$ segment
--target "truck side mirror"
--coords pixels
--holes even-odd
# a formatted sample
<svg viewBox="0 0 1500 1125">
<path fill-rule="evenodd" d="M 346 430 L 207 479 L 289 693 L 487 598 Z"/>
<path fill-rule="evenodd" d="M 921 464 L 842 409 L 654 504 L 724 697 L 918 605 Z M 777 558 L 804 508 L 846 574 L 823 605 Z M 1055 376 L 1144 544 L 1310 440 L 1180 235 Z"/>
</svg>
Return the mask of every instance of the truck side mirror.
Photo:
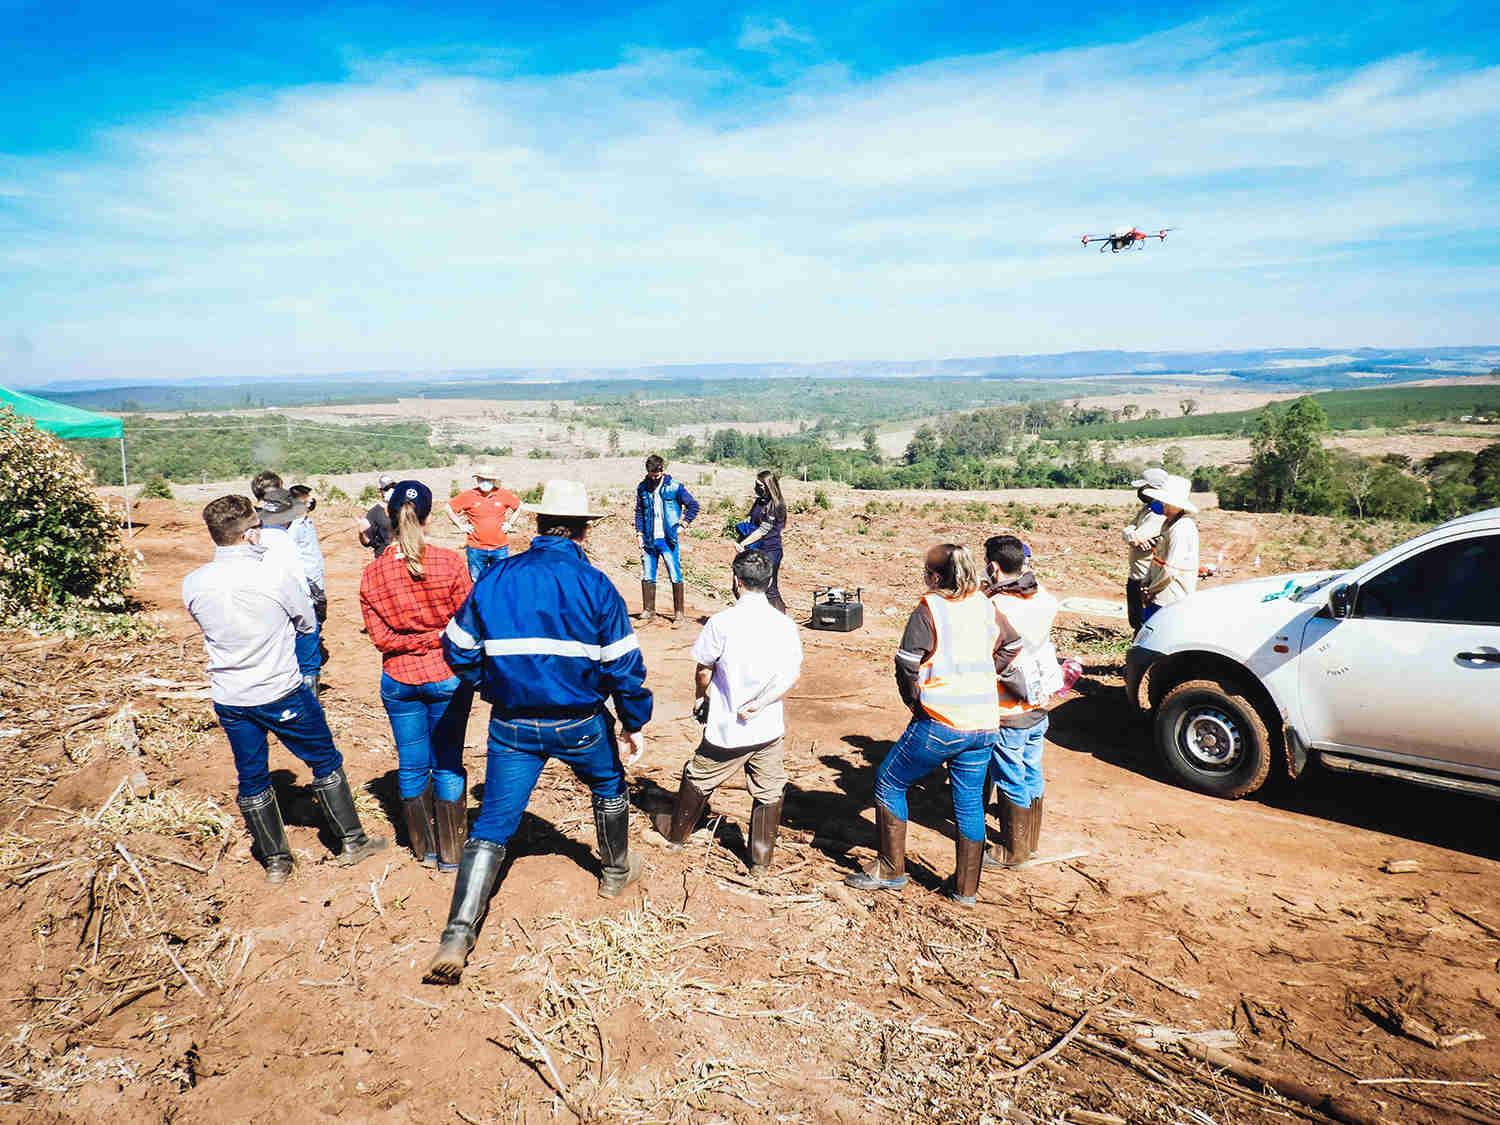
<svg viewBox="0 0 1500 1125">
<path fill-rule="evenodd" d="M 1358 590 L 1358 583 L 1344 583 L 1333 588 L 1329 597 L 1329 609 L 1332 616 L 1336 619 L 1343 619 L 1349 617 L 1353 608 Z"/>
</svg>

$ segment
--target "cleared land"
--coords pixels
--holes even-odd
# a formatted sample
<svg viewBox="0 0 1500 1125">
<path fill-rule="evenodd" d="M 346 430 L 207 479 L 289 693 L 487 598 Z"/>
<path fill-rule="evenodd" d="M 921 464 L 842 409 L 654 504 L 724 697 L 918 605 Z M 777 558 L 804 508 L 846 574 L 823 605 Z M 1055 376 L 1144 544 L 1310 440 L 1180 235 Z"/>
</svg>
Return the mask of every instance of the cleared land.
<svg viewBox="0 0 1500 1125">
<path fill-rule="evenodd" d="M 1196 1035 L 1341 1099 L 1371 1119 L 1427 1124 L 1499 1117 L 1500 854 L 1492 804 L 1389 785 L 1319 777 L 1234 804 L 1197 796 L 1165 783 L 1118 679 L 1126 638 L 1107 621 L 1064 616 L 1058 646 L 1089 666 L 1078 693 L 1052 711 L 1044 855 L 1076 857 L 983 879 L 978 907 L 960 911 L 935 893 L 953 861 L 950 803 L 940 774 L 913 791 L 909 886 L 903 894 L 855 897 L 840 878 L 870 856 L 872 771 L 906 722 L 889 675 L 925 545 L 1016 526 L 1030 539 L 1041 576 L 1062 595 L 1114 597 L 1123 579 L 1115 509 L 1046 493 L 1040 506 L 835 495 L 835 509 L 794 515 L 787 534 L 787 601 L 804 613 L 816 583 L 865 587 L 868 627 L 849 635 L 803 631 L 808 667 L 789 704 L 787 827 L 771 878 L 747 880 L 742 860 L 749 796 L 737 787 L 716 795 L 714 829 L 677 856 L 647 846 L 644 882 L 617 904 L 594 898 L 593 831 L 586 792 L 555 765 L 542 778 L 463 984 L 443 991 L 418 979 L 446 915 L 451 884 L 394 849 L 351 870 L 330 865 L 303 768 L 277 747 L 272 761 L 300 870 L 285 887 L 266 886 L 235 813 L 232 763 L 205 700 L 199 642 L 177 599 L 181 577 L 211 553 L 194 504 L 151 501 L 140 507 L 141 598 L 164 632 L 152 641 L 7 642 L 0 650 L 1 937 L 14 952 L 0 970 L 11 1013 L 0 1037 L 0 1093 L 15 1121 L 756 1121 L 1057 1121 L 1082 1109 L 1140 1123 L 1324 1120 L 1219 1073 L 1173 1042 Z M 320 510 L 330 590 L 325 704 L 370 826 L 396 835 L 395 756 L 377 694 L 380 660 L 359 628 L 357 577 L 368 556 L 346 529 L 355 509 Z M 1204 553 L 1244 573 L 1355 561 L 1411 529 L 1212 511 L 1201 516 Z M 693 746 L 691 628 L 641 631 L 658 712 L 631 793 L 641 810 L 664 802 Z M 712 505 L 685 545 L 691 614 L 723 607 L 731 544 L 715 534 L 748 493 L 738 477 L 698 489 Z M 622 517 L 601 524 L 591 552 L 633 605 L 639 596 L 622 463 L 580 462 Z M 1374 1022 L 1362 1005 L 1384 1001 L 1484 1038 L 1437 1050 Z M 483 781 L 484 714 L 478 707 L 468 734 L 471 783 Z M 1384 874 L 1388 859 L 1417 860 L 1418 874 Z"/>
</svg>

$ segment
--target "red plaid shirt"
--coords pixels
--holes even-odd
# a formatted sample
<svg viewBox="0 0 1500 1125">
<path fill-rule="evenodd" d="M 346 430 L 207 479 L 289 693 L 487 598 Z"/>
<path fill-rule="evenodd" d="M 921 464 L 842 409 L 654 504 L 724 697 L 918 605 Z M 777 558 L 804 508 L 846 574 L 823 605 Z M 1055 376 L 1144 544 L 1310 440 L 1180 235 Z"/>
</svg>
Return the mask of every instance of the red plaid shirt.
<svg viewBox="0 0 1500 1125">
<path fill-rule="evenodd" d="M 360 587 L 360 602 L 367 631 L 376 648 L 383 654 L 383 671 L 399 682 L 414 685 L 439 682 L 454 676 L 441 651 L 441 633 L 471 592 L 472 585 L 464 559 L 454 551 L 427 545 L 422 556 L 426 576 L 420 581 L 412 579 L 398 545 L 393 544 L 363 570 Z"/>
</svg>

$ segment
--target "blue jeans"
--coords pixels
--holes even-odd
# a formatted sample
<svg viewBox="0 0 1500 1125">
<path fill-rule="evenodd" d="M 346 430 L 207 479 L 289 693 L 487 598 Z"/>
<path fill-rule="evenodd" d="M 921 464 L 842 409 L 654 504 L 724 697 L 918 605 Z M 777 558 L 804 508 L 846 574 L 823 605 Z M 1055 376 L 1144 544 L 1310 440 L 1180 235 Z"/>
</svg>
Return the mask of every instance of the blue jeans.
<svg viewBox="0 0 1500 1125">
<path fill-rule="evenodd" d="M 1027 808 L 1035 799 L 1043 796 L 1044 788 L 1042 761 L 1045 734 L 1048 728 L 1048 720 L 1045 716 L 1037 725 L 1023 729 L 1000 727 L 997 732 L 989 767 L 989 777 L 1012 803 Z"/>
<path fill-rule="evenodd" d="M 504 846 L 516 831 L 535 785 L 549 758 L 561 759 L 598 799 L 616 797 L 625 792 L 626 784 L 610 718 L 602 712 L 585 718 L 505 720 L 492 716 L 489 726 L 485 786 L 480 811 L 471 831 L 471 837 Z"/>
<path fill-rule="evenodd" d="M 985 839 L 983 791 L 994 736 L 993 731 L 958 731 L 930 719 L 914 719 L 876 769 L 875 800 L 900 820 L 909 820 L 906 793 L 912 785 L 943 763 L 948 764 L 955 819 L 960 836 L 972 841 Z"/>
<path fill-rule="evenodd" d="M 398 756 L 398 788 L 403 799 L 421 796 L 431 779 L 436 798 L 447 801 L 462 800 L 467 777 L 462 760 L 465 734 L 474 692 L 455 675 L 439 682 L 416 685 L 405 684 L 382 673 L 380 694 L 390 722 Z"/>
<path fill-rule="evenodd" d="M 322 706 L 306 686 L 300 687 L 272 703 L 255 706 L 237 706 L 214 704 L 214 709 L 230 743 L 238 779 L 238 797 L 244 799 L 258 795 L 270 787 L 268 733 L 274 733 L 287 749 L 311 767 L 315 779 L 325 777 L 342 766 L 342 758 L 335 746 Z"/>
<path fill-rule="evenodd" d="M 466 555 L 471 581 L 476 583 L 482 575 L 494 565 L 508 557 L 508 546 L 491 549 L 485 549 L 470 547 L 466 547 Z"/>
<path fill-rule="evenodd" d="M 321 627 L 316 625 L 312 632 L 304 634 L 299 632 L 295 634 L 295 652 L 301 674 L 305 676 L 319 673 L 323 663 L 321 652 Z"/>
<path fill-rule="evenodd" d="M 669 545 L 666 540 L 658 539 L 645 544 L 642 557 L 643 579 L 648 582 L 655 583 L 657 579 L 658 564 L 659 558 L 665 558 L 672 583 L 679 583 L 683 581 L 678 545 Z"/>
</svg>

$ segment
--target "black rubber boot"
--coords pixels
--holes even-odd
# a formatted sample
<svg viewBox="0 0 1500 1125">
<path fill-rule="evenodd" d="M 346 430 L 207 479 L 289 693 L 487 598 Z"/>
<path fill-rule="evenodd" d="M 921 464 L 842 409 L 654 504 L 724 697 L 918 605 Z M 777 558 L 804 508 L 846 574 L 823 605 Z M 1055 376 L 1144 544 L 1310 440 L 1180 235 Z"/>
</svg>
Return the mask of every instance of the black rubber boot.
<svg viewBox="0 0 1500 1125">
<path fill-rule="evenodd" d="M 750 834 L 748 850 L 749 860 L 749 875 L 754 876 L 764 875 L 769 868 L 774 854 L 784 799 L 778 798 L 772 802 L 753 802 L 750 823 Z"/>
<path fill-rule="evenodd" d="M 983 867 L 993 869 L 1015 867 L 1031 857 L 1031 832 L 1032 806 L 1021 806 L 1014 803 L 1002 794 L 998 801 L 998 841 L 987 850 L 983 860 Z"/>
<path fill-rule="evenodd" d="M 434 830 L 434 815 L 431 783 L 418 797 L 402 799 L 403 818 L 409 839 L 410 850 L 419 863 L 428 867 L 436 867 L 438 860 L 436 841 Z"/>
<path fill-rule="evenodd" d="M 593 806 L 602 871 L 598 884 L 599 897 L 616 898 L 630 885 L 639 879 L 641 871 L 641 858 L 630 852 L 628 836 L 629 820 L 629 798 L 625 793 L 613 798 L 593 798 Z"/>
<path fill-rule="evenodd" d="M 249 798 L 240 798 L 238 803 L 248 829 L 265 865 L 266 878 L 269 883 L 278 884 L 285 882 L 292 873 L 294 863 L 278 803 L 273 788 L 269 787 L 261 793 Z"/>
<path fill-rule="evenodd" d="M 907 879 L 904 871 L 907 822 L 897 818 L 878 802 L 875 807 L 879 849 L 877 858 L 870 868 L 847 876 L 844 881 L 846 885 L 859 890 L 882 890 L 899 891 L 906 885 Z"/>
<path fill-rule="evenodd" d="M 672 813 L 658 813 L 653 815 L 653 825 L 666 840 L 669 851 L 681 851 L 700 821 L 709 801 L 709 794 L 700 791 L 688 778 L 688 768 L 685 764 L 676 801 Z"/>
<path fill-rule="evenodd" d="M 1029 832 L 1029 844 L 1031 853 L 1035 855 L 1038 849 L 1040 833 L 1043 819 L 1044 799 L 1041 795 L 1033 800 L 1030 809 Z"/>
<path fill-rule="evenodd" d="M 673 585 L 673 594 L 674 614 L 671 628 L 679 628 L 685 621 L 685 583 L 676 581 Z"/>
<path fill-rule="evenodd" d="M 314 794 L 333 832 L 341 841 L 341 851 L 334 861 L 340 865 L 352 865 L 385 848 L 387 841 L 367 836 L 361 824 L 345 772 L 340 768 L 321 778 L 315 778 L 313 782 Z"/>
<path fill-rule="evenodd" d="M 976 902 L 983 855 L 985 848 L 984 840 L 971 841 L 959 835 L 956 841 L 956 865 L 955 874 L 944 889 L 945 896 L 958 904 L 972 907 Z"/>
<path fill-rule="evenodd" d="M 435 805 L 435 814 L 437 834 L 437 866 L 440 871 L 453 871 L 459 868 L 468 832 L 467 806 L 465 798 L 462 794 L 456 801 L 436 800 Z"/>
<path fill-rule="evenodd" d="M 424 983 L 453 984 L 458 982 L 477 939 L 478 928 L 485 916 L 507 851 L 503 846 L 488 841 L 473 839 L 465 843 L 455 882 L 448 922 L 441 935 L 439 949 L 424 975 Z"/>
<path fill-rule="evenodd" d="M 656 584 L 643 579 L 641 583 L 643 611 L 639 622 L 643 625 L 650 624 L 655 618 Z"/>
</svg>

